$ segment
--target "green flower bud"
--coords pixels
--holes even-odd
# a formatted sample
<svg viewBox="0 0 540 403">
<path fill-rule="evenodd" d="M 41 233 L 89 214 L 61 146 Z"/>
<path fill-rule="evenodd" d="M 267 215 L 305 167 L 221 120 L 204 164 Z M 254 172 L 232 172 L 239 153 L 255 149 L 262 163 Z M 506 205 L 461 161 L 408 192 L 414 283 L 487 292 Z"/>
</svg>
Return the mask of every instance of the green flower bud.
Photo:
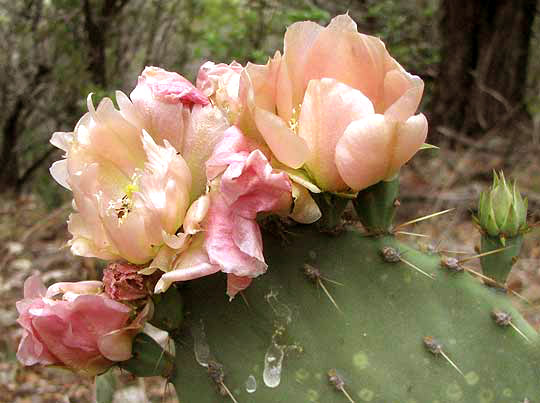
<svg viewBox="0 0 540 403">
<path fill-rule="evenodd" d="M 527 227 L 526 221 L 528 200 L 523 199 L 517 188 L 515 181 L 512 186 L 508 185 L 503 174 L 502 170 L 498 176 L 494 171 L 494 178 L 492 187 L 480 195 L 476 220 L 482 229 L 489 235 L 493 237 L 508 238 L 513 237 L 525 231 Z"/>
</svg>

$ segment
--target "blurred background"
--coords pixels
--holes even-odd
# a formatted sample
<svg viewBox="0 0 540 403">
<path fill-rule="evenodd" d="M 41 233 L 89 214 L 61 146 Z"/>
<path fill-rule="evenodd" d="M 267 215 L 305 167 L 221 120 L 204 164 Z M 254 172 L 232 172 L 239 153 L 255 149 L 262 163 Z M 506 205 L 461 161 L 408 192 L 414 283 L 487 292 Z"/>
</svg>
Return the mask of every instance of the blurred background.
<svg viewBox="0 0 540 403">
<path fill-rule="evenodd" d="M 86 95 L 93 91 L 95 103 L 103 96 L 112 96 L 117 88 L 129 94 L 144 66 L 153 65 L 178 72 L 193 81 L 199 67 L 205 60 L 265 63 L 277 48 L 281 50 L 285 28 L 295 21 L 310 20 L 326 25 L 334 15 L 347 12 L 358 23 L 359 31 L 380 37 L 406 70 L 422 77 L 426 85 L 421 109 L 431 122 L 427 141 L 441 149 L 420 152 L 402 171 L 402 191 L 398 222 L 447 208 L 456 208 L 452 214 L 417 225 L 415 231 L 432 237 L 409 239 L 423 247 L 466 251 L 472 254 L 479 238 L 469 218 L 479 194 L 491 180 L 493 170 L 504 169 L 506 176 L 517 179 L 522 192 L 529 198 L 531 224 L 540 218 L 540 25 L 537 0 L 409 0 L 0 0 L 0 329 L 7 329 L 0 334 L 0 402 L 92 402 L 92 381 L 58 369 L 22 368 L 14 357 L 21 333 L 16 324 L 15 301 L 21 298 L 23 280 L 34 272 L 41 272 L 46 283 L 99 278 L 100 262 L 71 256 L 64 244 L 69 237 L 65 223 L 70 207 L 70 194 L 51 179 L 47 169 L 62 153 L 47 142 L 54 131 L 71 131 L 79 118 L 86 112 Z M 540 232 L 537 225 L 526 239 L 523 256 L 513 270 L 510 285 L 531 303 L 516 302 L 534 326 L 540 329 Z M 163 379 L 135 380 L 119 372 L 117 402 L 160 402 L 166 389 Z"/>
</svg>

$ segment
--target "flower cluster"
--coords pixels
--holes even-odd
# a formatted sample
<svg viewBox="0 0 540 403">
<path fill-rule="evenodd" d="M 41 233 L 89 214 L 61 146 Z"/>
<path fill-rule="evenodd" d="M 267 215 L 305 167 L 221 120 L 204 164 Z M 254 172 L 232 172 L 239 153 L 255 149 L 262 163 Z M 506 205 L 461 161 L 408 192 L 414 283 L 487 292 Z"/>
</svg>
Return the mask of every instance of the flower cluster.
<svg viewBox="0 0 540 403">
<path fill-rule="evenodd" d="M 73 192 L 73 211 L 67 224 L 72 237 L 69 243 L 74 254 L 111 261 L 101 282 L 52 285 L 47 292 L 35 277 L 27 281 L 24 300 L 18 306 L 25 332 L 19 350 L 19 359 L 26 364 L 59 364 L 96 374 L 115 361 L 129 358 L 131 338 L 151 312 L 150 303 L 134 303 L 166 290 L 171 284 L 221 272 L 227 274 L 227 294 L 232 298 L 267 270 L 257 216 L 261 213 L 282 215 L 304 224 L 315 223 L 322 215 L 311 194 L 325 192 L 351 195 L 375 183 L 392 178 L 423 144 L 427 133 L 427 121 L 423 114 L 415 114 L 424 89 L 421 78 L 409 74 L 390 56 L 381 40 L 357 32 L 356 25 L 348 15 L 336 16 L 326 28 L 311 22 L 294 23 L 285 33 L 284 53 L 277 52 L 266 65 L 205 62 L 200 68 L 195 85 L 177 73 L 147 66 L 130 95 L 116 91 L 116 106 L 110 98 L 103 98 L 95 108 L 91 94 L 88 98 L 88 111 L 70 133 L 54 133 L 50 142 L 65 152 L 64 158 L 51 166 L 51 173 L 57 182 Z M 121 337 L 126 348 L 108 348 Z"/>
</svg>

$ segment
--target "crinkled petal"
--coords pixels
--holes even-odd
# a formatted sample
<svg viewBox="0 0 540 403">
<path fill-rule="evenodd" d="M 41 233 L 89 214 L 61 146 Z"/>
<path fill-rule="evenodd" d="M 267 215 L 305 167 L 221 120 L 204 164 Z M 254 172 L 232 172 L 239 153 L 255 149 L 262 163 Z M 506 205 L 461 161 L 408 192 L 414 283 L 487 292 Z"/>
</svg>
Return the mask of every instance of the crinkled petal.
<svg viewBox="0 0 540 403">
<path fill-rule="evenodd" d="M 258 251 L 262 250 L 260 230 L 256 224 L 247 222 L 251 220 L 237 220 L 233 210 L 229 207 L 221 195 L 217 194 L 212 198 L 212 202 L 208 213 L 205 246 L 211 263 L 218 266 L 223 272 L 230 273 L 240 276 L 247 276 L 254 277 L 264 272 L 267 267 L 264 261 L 259 260 L 255 257 L 247 254 L 243 252 L 235 241 L 235 237 L 246 250 Z M 241 228 L 235 229 L 235 225 L 246 225 Z M 242 239 L 250 238 L 243 244 Z M 251 245 L 246 245 L 249 241 Z M 253 245 L 259 243 L 256 247 Z M 260 257 L 259 253 L 256 254 Z"/>
<path fill-rule="evenodd" d="M 234 164 L 230 165 L 222 176 L 220 189 L 223 199 L 233 208 L 236 215 L 240 215 L 249 219 L 255 219 L 257 213 L 267 211 L 273 211 L 281 208 L 282 194 L 291 192 L 291 185 L 287 175 L 283 172 L 278 172 L 272 169 L 265 156 L 258 149 L 250 153 L 243 164 Z"/>
</svg>

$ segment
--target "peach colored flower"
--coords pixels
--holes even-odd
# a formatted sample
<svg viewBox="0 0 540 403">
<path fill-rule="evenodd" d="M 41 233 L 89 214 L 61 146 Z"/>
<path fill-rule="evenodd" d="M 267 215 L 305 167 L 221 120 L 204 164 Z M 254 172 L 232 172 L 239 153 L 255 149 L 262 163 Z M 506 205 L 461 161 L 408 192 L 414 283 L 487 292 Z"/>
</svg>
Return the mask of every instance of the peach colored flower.
<svg viewBox="0 0 540 403">
<path fill-rule="evenodd" d="M 264 66 L 248 64 L 241 82 L 241 92 L 245 92 L 251 121 L 278 161 L 291 169 L 300 169 L 316 187 L 312 188 L 335 192 L 357 191 L 396 174 L 400 167 L 412 157 L 423 143 L 427 133 L 427 122 L 423 114 L 414 115 L 423 93 L 423 82 L 419 77 L 408 74 L 388 53 L 383 43 L 377 38 L 359 33 L 353 20 L 346 14 L 333 19 L 326 29 L 312 22 L 302 22 L 291 25 L 286 32 L 283 57 L 278 53 Z"/>
<path fill-rule="evenodd" d="M 159 264 L 164 270 L 174 254 L 186 247 L 202 218 L 200 209 L 187 209 L 205 192 L 206 182 L 204 167 L 213 146 L 221 137 L 228 124 L 226 119 L 217 108 L 213 108 L 202 93 L 178 74 L 155 68 L 146 68 L 131 96 L 133 101 L 119 91 L 116 95 L 120 110 L 116 109 L 109 98 L 103 98 L 96 110 L 88 97 L 89 112 L 78 122 L 73 133 L 55 133 L 50 142 L 66 152 L 65 159 L 52 164 L 51 173 L 58 182 L 73 191 L 75 212 L 69 218 L 69 229 L 74 238 L 70 242 L 73 253 L 79 255 L 114 260 L 124 260 L 137 264 L 148 263 L 160 254 Z M 184 223 L 189 224 L 192 233 L 176 233 Z"/>
<path fill-rule="evenodd" d="M 117 361 L 128 360 L 131 356 L 132 339 L 141 328 L 152 308 L 148 304 L 130 325 L 129 320 L 131 309 L 126 306 L 107 297 L 102 291 L 102 283 L 96 281 L 72 283 L 57 283 L 46 289 L 38 276 L 32 276 L 24 282 L 24 299 L 16 303 L 19 316 L 18 322 L 25 330 L 17 352 L 18 360 L 25 365 L 43 364 L 48 365 L 60 365 L 88 375 L 95 375 L 103 372 Z"/>
</svg>

